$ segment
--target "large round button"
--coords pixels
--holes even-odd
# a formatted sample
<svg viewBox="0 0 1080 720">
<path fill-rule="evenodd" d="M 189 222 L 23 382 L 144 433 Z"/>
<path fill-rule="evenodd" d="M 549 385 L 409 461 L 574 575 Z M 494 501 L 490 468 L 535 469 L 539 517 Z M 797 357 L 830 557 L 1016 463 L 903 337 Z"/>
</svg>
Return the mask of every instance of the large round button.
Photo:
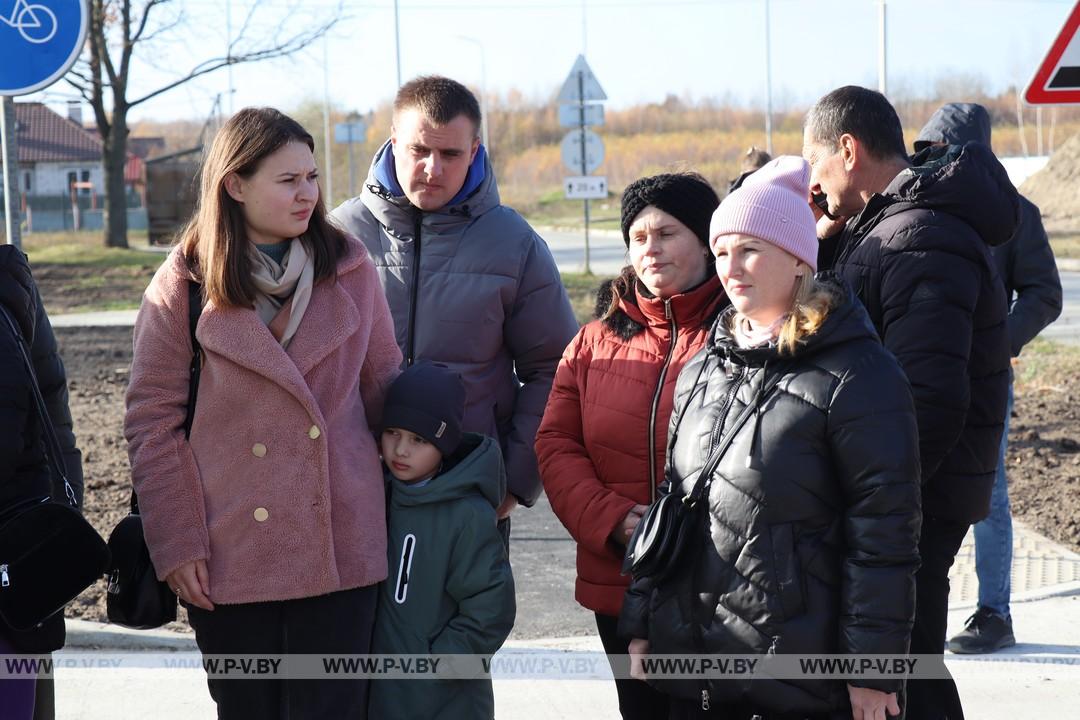
<svg viewBox="0 0 1080 720">
<path fill-rule="evenodd" d="M 256 443 L 252 448 L 252 454 L 256 457 L 263 458 L 267 453 L 267 449 L 265 445 L 261 443 Z"/>
<path fill-rule="evenodd" d="M 309 437 L 314 440 L 319 438 L 321 434 L 320 429 L 316 425 L 312 425 L 308 432 Z"/>
<path fill-rule="evenodd" d="M 265 521 L 268 519 L 269 515 L 268 511 L 262 507 L 258 507 L 260 508 L 256 508 L 253 514 L 255 520 L 260 523 Z"/>
</svg>

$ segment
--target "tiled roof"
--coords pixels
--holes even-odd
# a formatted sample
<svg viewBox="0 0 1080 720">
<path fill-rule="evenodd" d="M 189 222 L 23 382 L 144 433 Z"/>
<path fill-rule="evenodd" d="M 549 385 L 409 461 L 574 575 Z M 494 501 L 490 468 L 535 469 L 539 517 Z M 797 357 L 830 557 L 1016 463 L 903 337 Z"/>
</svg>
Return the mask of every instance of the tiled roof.
<svg viewBox="0 0 1080 720">
<path fill-rule="evenodd" d="M 16 133 L 19 163 L 52 162 L 100 162 L 103 155 L 103 144 L 100 137 L 74 122 L 50 109 L 41 102 L 15 103 Z"/>
</svg>

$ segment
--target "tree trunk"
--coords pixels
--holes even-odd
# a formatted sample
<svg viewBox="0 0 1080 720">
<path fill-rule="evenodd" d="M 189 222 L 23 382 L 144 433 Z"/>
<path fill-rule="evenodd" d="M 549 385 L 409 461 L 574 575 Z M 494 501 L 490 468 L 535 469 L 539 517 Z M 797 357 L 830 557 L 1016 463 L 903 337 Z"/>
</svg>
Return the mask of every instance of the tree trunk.
<svg viewBox="0 0 1080 720">
<path fill-rule="evenodd" d="M 104 139 L 104 149 L 105 203 L 104 212 L 105 246 L 128 248 L 126 189 L 124 181 L 124 172 L 126 161 L 126 141 L 128 132 L 124 110 L 114 110 L 110 131 Z"/>
</svg>

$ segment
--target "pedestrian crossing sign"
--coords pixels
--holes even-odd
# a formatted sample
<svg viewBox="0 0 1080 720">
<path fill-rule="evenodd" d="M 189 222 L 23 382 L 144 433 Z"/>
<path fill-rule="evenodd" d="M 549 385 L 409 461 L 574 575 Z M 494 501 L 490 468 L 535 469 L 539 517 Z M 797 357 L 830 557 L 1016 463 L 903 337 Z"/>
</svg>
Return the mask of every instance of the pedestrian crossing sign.
<svg viewBox="0 0 1080 720">
<path fill-rule="evenodd" d="M 1056 104 L 1080 104 L 1080 33 L 1077 32 L 1080 27 L 1080 0 L 1073 9 L 1043 62 L 1040 65 L 1024 94 L 1025 101 L 1031 105 Z"/>
</svg>

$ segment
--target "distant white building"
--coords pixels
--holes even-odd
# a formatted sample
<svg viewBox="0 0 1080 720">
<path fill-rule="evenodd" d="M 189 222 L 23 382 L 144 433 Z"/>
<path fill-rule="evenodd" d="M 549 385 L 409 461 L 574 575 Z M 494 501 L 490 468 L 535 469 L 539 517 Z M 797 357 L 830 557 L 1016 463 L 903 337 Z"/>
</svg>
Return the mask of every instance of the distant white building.
<svg viewBox="0 0 1080 720">
<path fill-rule="evenodd" d="M 15 103 L 16 133 L 18 149 L 19 185 L 20 193 L 28 198 L 48 196 L 69 196 L 75 183 L 90 183 L 91 187 L 79 187 L 76 193 L 86 196 L 95 194 L 99 197 L 104 194 L 103 143 L 97 134 L 82 127 L 79 107 L 72 105 L 68 118 L 60 115 L 41 103 Z"/>
</svg>

